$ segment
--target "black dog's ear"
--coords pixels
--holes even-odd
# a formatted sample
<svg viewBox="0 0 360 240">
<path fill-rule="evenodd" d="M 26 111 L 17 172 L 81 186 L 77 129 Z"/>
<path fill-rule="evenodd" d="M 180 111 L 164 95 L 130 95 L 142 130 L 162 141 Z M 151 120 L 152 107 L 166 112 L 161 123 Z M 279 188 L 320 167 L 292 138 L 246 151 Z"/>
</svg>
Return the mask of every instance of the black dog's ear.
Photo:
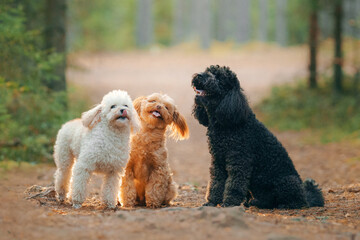
<svg viewBox="0 0 360 240">
<path fill-rule="evenodd" d="M 229 91 L 222 101 L 220 103 L 216 110 L 216 117 L 219 123 L 223 125 L 237 125 L 245 123 L 245 122 L 251 111 L 245 96 L 240 90 L 242 89 L 234 88 Z"/>
<path fill-rule="evenodd" d="M 208 116 L 205 108 L 202 106 L 195 104 L 194 106 L 193 113 L 194 117 L 199 121 L 199 123 L 206 127 L 208 126 L 209 122 Z"/>
</svg>

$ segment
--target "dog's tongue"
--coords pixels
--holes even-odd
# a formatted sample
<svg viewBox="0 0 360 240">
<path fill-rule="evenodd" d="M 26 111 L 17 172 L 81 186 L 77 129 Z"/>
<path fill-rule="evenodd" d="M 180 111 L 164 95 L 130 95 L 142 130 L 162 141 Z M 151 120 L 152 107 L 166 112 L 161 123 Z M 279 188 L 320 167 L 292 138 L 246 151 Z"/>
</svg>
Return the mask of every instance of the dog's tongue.
<svg viewBox="0 0 360 240">
<path fill-rule="evenodd" d="M 200 90 L 195 87 L 193 87 L 195 92 L 196 92 L 196 96 L 197 95 L 203 96 L 205 92 L 203 91 L 205 90 Z"/>
<path fill-rule="evenodd" d="M 161 115 L 159 112 L 155 111 L 151 113 L 156 117 L 160 117 Z"/>
</svg>

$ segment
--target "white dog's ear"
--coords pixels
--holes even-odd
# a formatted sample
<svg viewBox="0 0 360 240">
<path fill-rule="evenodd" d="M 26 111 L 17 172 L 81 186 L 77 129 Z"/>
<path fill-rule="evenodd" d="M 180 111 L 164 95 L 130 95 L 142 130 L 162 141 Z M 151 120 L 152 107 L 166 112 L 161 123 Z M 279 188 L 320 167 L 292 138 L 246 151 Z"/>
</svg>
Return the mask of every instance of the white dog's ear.
<svg viewBox="0 0 360 240">
<path fill-rule="evenodd" d="M 83 125 L 88 128 L 92 129 L 101 119 L 100 115 L 102 106 L 100 104 L 98 105 L 86 112 L 82 113 L 82 117 L 81 117 Z"/>
</svg>

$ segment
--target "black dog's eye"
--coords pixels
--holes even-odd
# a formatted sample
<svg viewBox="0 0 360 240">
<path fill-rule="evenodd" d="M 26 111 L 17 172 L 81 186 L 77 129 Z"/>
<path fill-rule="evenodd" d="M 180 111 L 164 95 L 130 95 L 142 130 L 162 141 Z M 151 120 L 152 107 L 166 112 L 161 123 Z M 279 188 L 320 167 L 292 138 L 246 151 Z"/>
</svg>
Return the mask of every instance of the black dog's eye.
<svg viewBox="0 0 360 240">
<path fill-rule="evenodd" d="M 128 105 L 124 105 L 124 106 L 128 108 Z"/>
<path fill-rule="evenodd" d="M 112 105 L 111 108 L 112 109 L 116 107 L 116 105 Z"/>
</svg>

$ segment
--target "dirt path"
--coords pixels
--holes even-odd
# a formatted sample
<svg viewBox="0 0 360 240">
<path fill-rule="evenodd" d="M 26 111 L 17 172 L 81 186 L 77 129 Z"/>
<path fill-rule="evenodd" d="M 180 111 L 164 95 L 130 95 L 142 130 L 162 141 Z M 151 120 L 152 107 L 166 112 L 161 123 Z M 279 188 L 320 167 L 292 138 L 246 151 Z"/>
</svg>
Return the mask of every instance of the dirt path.
<svg viewBox="0 0 360 240">
<path fill-rule="evenodd" d="M 241 207 L 227 209 L 215 208 L 203 208 L 205 189 L 208 176 L 209 156 L 204 129 L 191 117 L 191 107 L 194 95 L 190 85 L 191 74 L 202 70 L 210 64 L 228 65 L 237 72 L 242 86 L 253 104 L 260 100 L 268 91 L 271 85 L 289 81 L 295 77 L 304 74 L 306 69 L 306 53 L 300 48 L 284 50 L 275 49 L 235 52 L 220 51 L 208 53 L 172 50 L 168 52 L 109 54 L 76 56 L 72 61 L 77 67 L 69 69 L 68 74 L 70 81 L 84 88 L 94 103 L 100 101 L 102 95 L 110 90 L 118 88 L 127 90 L 133 98 L 155 92 L 161 91 L 173 97 L 180 110 L 185 116 L 190 126 L 191 136 L 189 140 L 181 142 L 168 141 L 170 164 L 174 172 L 174 178 L 180 184 L 179 195 L 172 207 L 155 210 L 141 208 L 133 210 L 120 208 L 116 211 L 104 210 L 99 201 L 100 178 L 95 177 L 92 182 L 89 198 L 82 209 L 75 211 L 68 205 L 59 205 L 51 195 L 30 200 L 23 198 L 42 190 L 36 189 L 27 195 L 23 193 L 29 186 L 36 185 L 46 186 L 52 183 L 53 166 L 25 166 L 5 172 L 0 170 L 0 239 L 167 239 L 337 239 L 360 239 L 360 163 L 357 159 L 360 155 L 360 147 L 354 143 L 319 145 L 310 144 L 311 133 L 282 132 L 276 134 L 287 149 L 302 177 L 313 177 L 322 186 L 326 201 L 326 208 L 315 208 L 289 211 L 281 210 L 260 210 L 255 208 L 245 209 Z"/>
</svg>

